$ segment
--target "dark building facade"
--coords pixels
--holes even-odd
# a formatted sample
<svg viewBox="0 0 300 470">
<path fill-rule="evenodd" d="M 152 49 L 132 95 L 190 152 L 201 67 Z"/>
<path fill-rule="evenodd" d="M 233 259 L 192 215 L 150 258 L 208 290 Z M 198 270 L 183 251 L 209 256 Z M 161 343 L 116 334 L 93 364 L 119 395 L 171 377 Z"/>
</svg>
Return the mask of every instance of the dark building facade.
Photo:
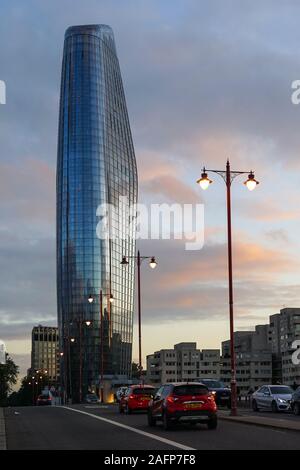
<svg viewBox="0 0 300 470">
<path fill-rule="evenodd" d="M 76 401 L 89 390 L 97 390 L 101 371 L 105 378 L 130 375 L 131 369 L 135 263 L 130 263 L 126 269 L 120 265 L 122 255 L 131 256 L 135 255 L 135 226 L 129 223 L 128 206 L 137 202 L 137 173 L 135 157 L 119 64 L 112 29 L 104 24 L 69 27 L 65 33 L 61 85 L 57 169 L 57 293 L 61 364 L 64 387 L 69 397 Z M 117 213 L 104 218 L 100 215 L 99 206 L 106 203 L 112 204 Z M 99 295 L 101 289 L 103 294 L 102 326 Z M 88 299 L 92 294 L 94 300 L 89 304 Z M 86 325 L 85 320 L 91 321 L 90 326 Z M 125 198 L 120 205 L 120 196 Z"/>
<path fill-rule="evenodd" d="M 58 328 L 56 327 L 37 325 L 32 330 L 31 366 L 30 373 L 35 373 L 38 369 L 44 377 L 47 377 L 48 384 L 56 385 L 59 379 L 60 370 L 59 359 L 59 349 Z"/>
</svg>

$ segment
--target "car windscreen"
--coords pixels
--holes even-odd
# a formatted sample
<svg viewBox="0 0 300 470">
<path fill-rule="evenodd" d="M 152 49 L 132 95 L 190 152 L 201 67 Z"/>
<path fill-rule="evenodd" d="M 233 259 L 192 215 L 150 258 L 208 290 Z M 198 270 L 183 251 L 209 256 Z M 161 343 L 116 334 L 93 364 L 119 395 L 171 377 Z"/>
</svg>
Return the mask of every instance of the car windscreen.
<svg viewBox="0 0 300 470">
<path fill-rule="evenodd" d="M 270 387 L 271 393 L 276 395 L 277 394 L 283 395 L 292 394 L 293 392 L 291 388 L 287 387 Z"/>
<path fill-rule="evenodd" d="M 220 388 L 225 388 L 224 384 L 221 382 L 214 380 L 203 380 L 203 383 L 209 388 L 217 389 Z"/>
<path fill-rule="evenodd" d="M 207 387 L 199 385 L 181 385 L 179 386 L 175 386 L 173 392 L 173 394 L 177 396 L 194 395 L 207 395 L 209 392 L 207 388 Z"/>
<path fill-rule="evenodd" d="M 143 387 L 134 389 L 132 393 L 135 395 L 148 395 L 150 396 L 154 394 L 155 390 L 153 387 L 153 389 L 149 388 L 141 388 Z"/>
</svg>

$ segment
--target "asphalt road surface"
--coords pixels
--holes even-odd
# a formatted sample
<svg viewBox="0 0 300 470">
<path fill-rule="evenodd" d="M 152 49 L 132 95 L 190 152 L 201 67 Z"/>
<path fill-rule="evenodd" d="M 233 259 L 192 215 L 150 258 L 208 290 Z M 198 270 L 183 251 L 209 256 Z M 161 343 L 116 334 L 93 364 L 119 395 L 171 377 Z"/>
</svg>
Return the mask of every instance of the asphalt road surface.
<svg viewBox="0 0 300 470">
<path fill-rule="evenodd" d="M 300 436 L 298 432 L 283 431 L 274 429 L 219 420 L 219 424 L 217 430 L 208 430 L 205 425 L 197 425 L 196 429 L 189 426 L 177 426 L 169 431 L 165 431 L 160 424 L 153 428 L 148 427 L 145 414 L 119 415 L 117 406 L 85 405 L 74 405 L 68 408 L 60 407 L 33 407 L 5 408 L 5 415 L 7 446 L 9 450 L 17 449 L 44 450 L 49 449 L 53 450 L 68 449 L 74 450 L 81 449 L 124 450 L 175 450 L 179 451 L 199 449 L 272 449 L 281 450 L 300 449 Z"/>
</svg>

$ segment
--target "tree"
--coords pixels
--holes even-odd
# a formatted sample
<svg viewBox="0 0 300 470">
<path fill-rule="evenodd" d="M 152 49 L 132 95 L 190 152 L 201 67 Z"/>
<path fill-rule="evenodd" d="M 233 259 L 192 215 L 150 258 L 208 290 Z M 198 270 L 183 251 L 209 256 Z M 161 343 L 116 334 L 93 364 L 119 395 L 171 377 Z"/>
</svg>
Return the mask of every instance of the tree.
<svg viewBox="0 0 300 470">
<path fill-rule="evenodd" d="M 22 380 L 20 389 L 16 392 L 13 392 L 8 398 L 8 405 L 13 406 L 25 406 L 32 405 L 34 401 L 33 393 L 35 390 L 32 385 L 32 381 L 30 377 L 26 376 Z"/>
<path fill-rule="evenodd" d="M 8 395 L 12 391 L 12 387 L 17 381 L 17 377 L 19 372 L 19 368 L 9 356 L 7 353 L 6 358 L 6 364 L 0 364 L 0 405 L 4 407 L 7 403 Z"/>
</svg>

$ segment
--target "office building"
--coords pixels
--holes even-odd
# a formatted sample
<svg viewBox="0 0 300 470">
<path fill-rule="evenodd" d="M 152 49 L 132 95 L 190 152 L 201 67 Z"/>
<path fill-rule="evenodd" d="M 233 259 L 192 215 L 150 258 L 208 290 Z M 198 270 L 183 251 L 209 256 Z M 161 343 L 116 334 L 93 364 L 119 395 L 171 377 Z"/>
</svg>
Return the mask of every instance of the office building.
<svg viewBox="0 0 300 470">
<path fill-rule="evenodd" d="M 130 263 L 126 268 L 120 265 L 123 255 L 129 257 L 135 255 L 135 228 L 128 215 L 128 208 L 137 201 L 137 171 L 134 151 L 119 64 L 112 29 L 105 25 L 87 25 L 69 27 L 65 33 L 61 85 L 57 168 L 57 286 L 58 320 L 63 373 L 62 380 L 68 397 L 78 402 L 88 390 L 99 391 L 101 375 L 106 380 L 131 375 L 135 262 Z M 115 210 L 114 214 L 103 212 L 104 204 L 110 204 Z M 100 290 L 103 296 L 102 314 L 100 310 Z M 92 295 L 93 303 L 87 302 Z M 91 322 L 87 327 L 86 320 Z"/>
<path fill-rule="evenodd" d="M 58 329 L 57 327 L 53 327 L 38 325 L 32 329 L 32 338 L 31 361 L 31 366 L 30 373 L 34 372 L 38 370 L 48 378 L 49 383 L 57 383 L 60 371 L 59 366 L 59 350 Z"/>
</svg>

